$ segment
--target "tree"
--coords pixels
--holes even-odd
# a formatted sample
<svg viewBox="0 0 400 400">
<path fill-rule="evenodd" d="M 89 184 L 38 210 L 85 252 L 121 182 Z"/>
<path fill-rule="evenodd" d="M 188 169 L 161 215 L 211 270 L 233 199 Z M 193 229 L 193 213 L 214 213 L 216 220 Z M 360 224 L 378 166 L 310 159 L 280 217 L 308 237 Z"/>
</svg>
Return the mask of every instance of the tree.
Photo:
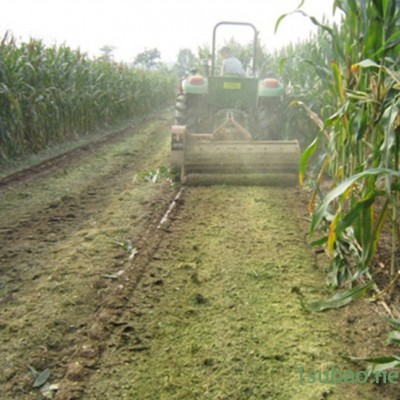
<svg viewBox="0 0 400 400">
<path fill-rule="evenodd" d="M 177 73 L 178 76 L 181 77 L 187 74 L 191 69 L 195 67 L 196 63 L 196 58 L 192 51 L 188 48 L 184 48 L 179 51 L 177 58 L 177 62 L 175 66 Z"/>
<path fill-rule="evenodd" d="M 137 55 L 134 60 L 134 65 L 140 67 L 148 69 L 151 69 L 157 67 L 160 59 L 161 55 L 158 49 L 154 48 L 149 50 L 146 49 L 142 52 Z"/>
<path fill-rule="evenodd" d="M 104 45 L 104 46 L 100 48 L 100 50 L 102 53 L 101 58 L 108 61 L 112 61 L 114 56 L 113 53 L 116 48 L 115 46 L 111 45 Z"/>
</svg>

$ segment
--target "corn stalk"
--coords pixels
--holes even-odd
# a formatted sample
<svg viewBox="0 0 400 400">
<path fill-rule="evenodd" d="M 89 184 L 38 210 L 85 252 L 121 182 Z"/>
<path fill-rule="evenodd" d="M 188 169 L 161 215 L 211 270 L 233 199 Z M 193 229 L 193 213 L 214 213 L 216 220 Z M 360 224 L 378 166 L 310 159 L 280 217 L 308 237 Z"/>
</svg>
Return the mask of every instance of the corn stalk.
<svg viewBox="0 0 400 400">
<path fill-rule="evenodd" d="M 54 47 L 46 47 L 41 40 L 32 39 L 26 43 L 17 43 L 13 37 L 6 34 L 0 43 L 0 161 L 27 153 L 40 151 L 55 142 L 60 142 L 91 131 L 100 126 L 112 123 L 118 120 L 149 112 L 163 106 L 172 100 L 174 96 L 175 77 L 170 73 L 159 71 L 147 71 L 130 68 L 126 65 L 113 63 L 103 59 L 92 60 L 78 50 L 73 50 L 66 46 Z"/>
<path fill-rule="evenodd" d="M 325 246 L 332 260 L 327 280 L 331 286 L 338 287 L 352 283 L 365 275 L 370 279 L 372 266 L 383 232 L 391 232 L 391 260 L 387 269 L 392 278 L 397 274 L 398 235 L 397 226 L 400 184 L 399 167 L 400 118 L 399 113 L 400 85 L 398 69 L 400 60 L 400 42 L 399 3 L 394 0 L 334 0 L 334 10 L 342 13 L 341 23 L 329 26 L 309 16 L 311 22 L 319 26 L 320 33 L 298 47 L 281 54 L 284 75 L 297 84 L 297 91 L 293 90 L 292 97 L 296 96 L 324 121 L 323 126 L 311 139 L 311 143 L 304 151 L 301 163 L 300 178 L 304 180 L 306 172 L 310 170 L 319 151 L 319 169 L 314 172 L 319 176 L 310 208 L 313 212 L 310 237 L 319 232 L 320 237 L 312 244 Z M 323 176 L 332 189 L 325 194 L 320 186 Z M 301 74 L 302 69 L 309 72 L 308 80 Z M 278 20 L 277 27 L 282 20 L 287 14 Z M 306 16 L 301 10 L 295 10 Z M 290 87 L 296 88 L 294 83 Z"/>
</svg>

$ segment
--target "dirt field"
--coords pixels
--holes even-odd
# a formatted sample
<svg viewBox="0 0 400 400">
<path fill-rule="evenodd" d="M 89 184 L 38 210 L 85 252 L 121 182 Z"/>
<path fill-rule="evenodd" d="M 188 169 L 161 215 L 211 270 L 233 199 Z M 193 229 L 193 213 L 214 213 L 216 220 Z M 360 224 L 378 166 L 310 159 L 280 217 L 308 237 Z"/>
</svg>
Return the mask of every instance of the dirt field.
<svg viewBox="0 0 400 400">
<path fill-rule="evenodd" d="M 396 349 L 384 346 L 387 328 L 373 308 L 362 300 L 344 309 L 310 315 L 301 308 L 300 299 L 307 302 L 333 295 L 324 285 L 326 260 L 306 246 L 307 223 L 306 194 L 295 187 L 225 185 L 180 187 L 172 183 L 159 167 L 168 166 L 170 121 L 167 115 L 126 130 L 100 145 L 86 148 L 75 157 L 73 153 L 45 174 L 24 172 L 14 183 L 10 178 L 0 191 L 0 369 L 0 399 L 141 399 L 208 399 L 212 400 L 271 399 L 281 400 L 400 399 L 396 385 L 319 383 L 317 373 L 336 369 L 358 371 L 365 369 L 367 365 L 348 363 L 340 355 L 364 356 L 391 354 Z M 163 218 L 175 198 L 175 207 Z M 311 383 L 311 371 L 316 373 L 316 382 Z"/>
</svg>

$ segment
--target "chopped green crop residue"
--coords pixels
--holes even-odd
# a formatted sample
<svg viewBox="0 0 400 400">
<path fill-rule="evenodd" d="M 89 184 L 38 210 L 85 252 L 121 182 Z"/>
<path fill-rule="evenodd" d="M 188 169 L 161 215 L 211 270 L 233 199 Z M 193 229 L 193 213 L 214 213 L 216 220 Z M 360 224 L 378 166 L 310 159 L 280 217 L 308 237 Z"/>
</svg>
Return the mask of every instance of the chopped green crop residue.
<svg viewBox="0 0 400 400">
<path fill-rule="evenodd" d="M 337 309 L 329 313 L 310 314 L 301 309 L 300 298 L 313 302 L 325 295 L 323 272 L 316 267 L 312 252 L 307 248 L 300 218 L 287 206 L 287 197 L 296 198 L 296 189 L 288 188 L 210 186 L 187 188 L 181 205 L 146 273 L 121 318 L 121 327 L 113 335 L 112 345 L 105 351 L 100 368 L 92 377 L 84 398 L 119 399 L 137 399 L 190 400 L 194 399 L 227 400 L 252 399 L 301 400 L 373 398 L 362 392 L 364 386 L 327 383 L 300 381 L 300 367 L 305 371 L 327 371 L 335 367 L 343 369 L 355 368 L 338 356 L 345 348 L 337 339 Z"/>
</svg>

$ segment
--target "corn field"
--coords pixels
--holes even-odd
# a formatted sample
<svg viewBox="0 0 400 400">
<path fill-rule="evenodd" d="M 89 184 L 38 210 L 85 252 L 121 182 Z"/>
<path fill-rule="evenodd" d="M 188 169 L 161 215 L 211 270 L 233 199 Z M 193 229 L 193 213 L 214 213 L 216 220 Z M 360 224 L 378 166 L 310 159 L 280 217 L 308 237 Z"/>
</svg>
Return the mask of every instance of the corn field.
<svg viewBox="0 0 400 400">
<path fill-rule="evenodd" d="M 134 69 L 122 64 L 117 64 L 100 58 L 92 60 L 78 50 L 73 50 L 65 46 L 46 47 L 41 40 L 32 39 L 28 42 L 19 44 L 15 39 L 6 34 L 0 44 L 0 161 L 31 152 L 37 152 L 56 142 L 60 142 L 91 131 L 102 125 L 112 123 L 119 119 L 140 115 L 163 106 L 174 98 L 175 76 L 166 72 Z"/>
<path fill-rule="evenodd" d="M 400 3 L 395 0 L 334 0 L 334 11 L 341 14 L 340 24 L 321 22 L 306 14 L 300 9 L 293 12 L 301 13 L 319 27 L 319 33 L 297 46 L 289 46 L 278 54 L 282 75 L 289 89 L 291 115 L 293 119 L 291 129 L 296 129 L 305 134 L 308 145 L 303 152 L 300 169 L 300 181 L 311 183 L 313 187 L 312 199 L 309 206 L 312 217 L 310 229 L 310 239 L 313 246 L 324 246 L 331 260 L 328 276 L 328 284 L 334 288 L 357 286 L 355 282 L 374 282 L 377 272 L 386 276 L 387 288 L 392 286 L 399 273 L 399 206 L 400 178 L 399 164 L 400 140 L 400 115 L 399 111 L 400 83 L 399 65 L 400 61 Z M 390 248 L 389 254 L 382 258 L 383 243 Z M 284 18 L 290 18 L 290 14 L 285 14 L 277 22 L 276 29 Z"/>
</svg>

